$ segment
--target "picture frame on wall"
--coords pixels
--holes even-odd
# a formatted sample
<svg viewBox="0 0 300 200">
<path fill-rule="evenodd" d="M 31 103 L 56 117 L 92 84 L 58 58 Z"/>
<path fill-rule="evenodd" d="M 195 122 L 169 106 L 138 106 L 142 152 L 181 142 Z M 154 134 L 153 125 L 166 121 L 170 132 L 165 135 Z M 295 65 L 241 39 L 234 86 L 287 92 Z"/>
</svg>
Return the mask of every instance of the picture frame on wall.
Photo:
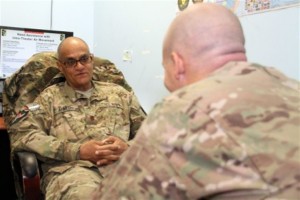
<svg viewBox="0 0 300 200">
<path fill-rule="evenodd" d="M 31 56 L 36 53 L 50 51 L 56 51 L 58 46 L 62 40 L 68 37 L 73 36 L 73 32 L 68 31 L 52 30 L 42 29 L 24 28 L 20 27 L 0 26 L 0 116 L 3 116 L 3 95 L 4 81 L 15 72 L 20 69 Z"/>
<path fill-rule="evenodd" d="M 33 54 L 45 51 L 56 51 L 58 46 L 62 40 L 68 37 L 73 36 L 73 32 L 66 31 L 52 30 L 40 29 L 24 28 L 18 27 L 0 26 L 0 78 L 4 78 L 4 79 L 12 74 L 16 71 L 22 66 L 23 66 L 27 59 L 31 57 Z"/>
</svg>

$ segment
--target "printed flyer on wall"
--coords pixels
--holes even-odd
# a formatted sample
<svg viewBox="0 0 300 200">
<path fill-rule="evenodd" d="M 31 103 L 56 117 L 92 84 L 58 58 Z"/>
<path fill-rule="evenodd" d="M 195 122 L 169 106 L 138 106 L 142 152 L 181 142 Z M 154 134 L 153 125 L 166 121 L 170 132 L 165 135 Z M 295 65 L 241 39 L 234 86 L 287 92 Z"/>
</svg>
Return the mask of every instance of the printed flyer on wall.
<svg viewBox="0 0 300 200">
<path fill-rule="evenodd" d="M 34 54 L 39 52 L 48 51 L 56 51 L 57 48 L 60 42 L 65 38 L 74 34 L 70 32 L 50 31 L 46 30 L 28 29 L 8 27 L 0 27 L 0 63 L 0 78 L 5 78 L 9 76 L 19 69 L 20 67 L 24 65 L 26 61 Z"/>
</svg>

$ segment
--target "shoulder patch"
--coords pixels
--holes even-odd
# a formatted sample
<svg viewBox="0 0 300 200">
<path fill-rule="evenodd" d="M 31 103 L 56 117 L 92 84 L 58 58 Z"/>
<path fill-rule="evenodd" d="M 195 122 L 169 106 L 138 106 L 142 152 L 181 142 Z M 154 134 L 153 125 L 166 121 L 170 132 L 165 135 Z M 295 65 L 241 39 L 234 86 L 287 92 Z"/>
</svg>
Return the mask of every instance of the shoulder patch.
<svg viewBox="0 0 300 200">
<path fill-rule="evenodd" d="M 26 117 L 29 111 L 29 107 L 28 106 L 24 106 L 18 113 L 14 119 L 12 120 L 11 125 L 12 125 L 18 122 L 25 117 Z"/>
</svg>

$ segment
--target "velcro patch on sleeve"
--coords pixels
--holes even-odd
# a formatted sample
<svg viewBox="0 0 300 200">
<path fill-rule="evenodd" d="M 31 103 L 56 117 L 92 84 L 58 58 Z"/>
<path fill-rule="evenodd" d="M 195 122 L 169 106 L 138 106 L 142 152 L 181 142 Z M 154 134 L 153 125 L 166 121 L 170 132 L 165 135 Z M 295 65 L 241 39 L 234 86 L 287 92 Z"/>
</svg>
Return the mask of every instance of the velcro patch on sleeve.
<svg viewBox="0 0 300 200">
<path fill-rule="evenodd" d="M 14 120 L 12 121 L 11 125 L 12 125 L 18 122 L 22 119 L 26 117 L 29 111 L 29 107 L 28 106 L 24 106 L 19 112 L 16 116 Z"/>
</svg>

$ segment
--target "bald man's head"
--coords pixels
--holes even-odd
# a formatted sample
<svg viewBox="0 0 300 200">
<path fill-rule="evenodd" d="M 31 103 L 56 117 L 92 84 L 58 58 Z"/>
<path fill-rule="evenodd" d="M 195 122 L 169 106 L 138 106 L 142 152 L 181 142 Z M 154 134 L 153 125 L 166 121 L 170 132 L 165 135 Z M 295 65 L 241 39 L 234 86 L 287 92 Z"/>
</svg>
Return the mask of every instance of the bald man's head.
<svg viewBox="0 0 300 200">
<path fill-rule="evenodd" d="M 243 33 L 242 28 L 238 19 L 232 12 L 223 6 L 213 3 L 198 3 L 194 5 L 189 7 L 184 11 L 178 15 L 172 23 L 167 34 L 169 42 L 170 50 L 173 48 L 174 50 L 188 52 L 196 56 L 200 55 L 198 53 L 204 52 L 218 48 L 224 49 L 228 45 L 238 45 L 239 48 L 243 47 L 245 42 Z"/>
<path fill-rule="evenodd" d="M 92 82 L 91 82 L 93 74 L 93 56 L 90 52 L 89 48 L 85 41 L 79 38 L 75 37 L 68 37 L 61 42 L 57 50 L 57 54 L 58 59 L 57 63 L 58 67 L 63 74 L 67 81 L 68 85 L 77 90 L 84 91 L 89 90 L 92 86 Z"/>
<path fill-rule="evenodd" d="M 76 37 L 68 37 L 62 41 L 59 45 L 57 49 L 58 58 L 60 59 L 62 57 L 67 53 L 66 51 L 72 50 L 73 47 L 78 47 L 85 48 L 88 54 L 90 52 L 89 48 L 86 42 L 80 38 Z"/>
<path fill-rule="evenodd" d="M 174 55 L 179 58 L 183 66 L 181 71 L 183 72 L 181 78 L 182 84 L 178 84 L 177 88 L 196 81 L 204 77 L 214 70 L 222 66 L 229 61 L 246 61 L 245 49 L 244 47 L 245 41 L 243 31 L 241 25 L 237 16 L 224 6 L 213 3 L 196 3 L 189 7 L 178 15 L 171 24 L 166 34 L 163 46 L 163 63 L 173 63 L 168 61 L 168 59 L 174 59 Z"/>
</svg>

